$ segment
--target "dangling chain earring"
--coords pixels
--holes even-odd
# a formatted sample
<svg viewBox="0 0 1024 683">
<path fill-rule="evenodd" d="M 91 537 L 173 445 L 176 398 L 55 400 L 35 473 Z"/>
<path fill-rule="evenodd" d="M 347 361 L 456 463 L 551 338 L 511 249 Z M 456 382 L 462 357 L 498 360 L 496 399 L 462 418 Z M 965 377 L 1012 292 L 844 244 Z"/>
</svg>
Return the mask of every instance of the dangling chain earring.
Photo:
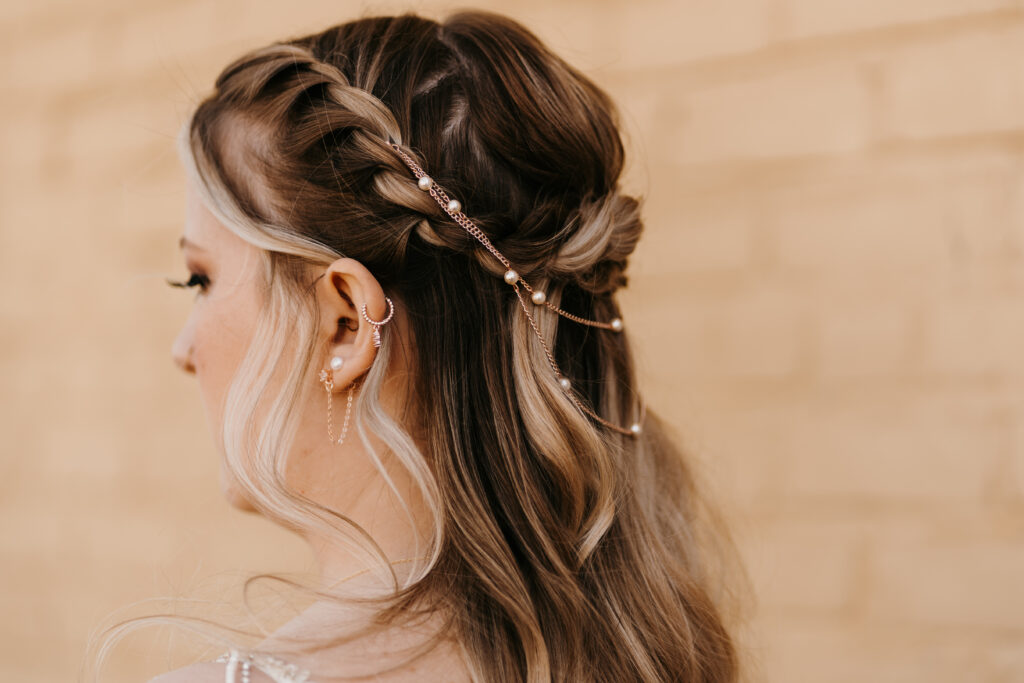
<svg viewBox="0 0 1024 683">
<path fill-rule="evenodd" d="M 349 385 L 346 405 L 346 409 L 341 433 L 336 442 L 333 435 L 332 418 L 332 401 L 334 384 L 332 374 L 325 369 L 321 369 L 319 377 L 320 381 L 324 384 L 327 394 L 327 424 L 329 440 L 339 445 L 343 445 L 348 429 L 353 397 L 353 393 L 354 383 Z M 336 370 L 342 367 L 344 360 L 338 356 L 334 356 L 329 363 L 332 370 Z"/>
<path fill-rule="evenodd" d="M 319 374 L 319 380 L 324 384 L 327 395 L 327 424 L 329 440 L 342 446 L 346 437 L 349 424 L 353 398 L 354 382 L 349 385 L 347 397 L 345 414 L 340 437 L 335 441 L 333 434 L 332 412 L 333 402 L 333 391 L 334 385 L 331 371 L 340 369 L 344 363 L 344 359 L 338 356 L 333 356 L 330 361 L 330 371 L 326 368 L 321 370 Z M 380 327 L 391 321 L 394 314 L 394 306 L 391 298 L 385 297 L 389 310 L 388 315 L 382 321 L 375 321 L 368 316 L 365 302 L 362 306 L 361 311 L 362 316 L 373 328 L 373 347 L 381 347 Z"/>
</svg>

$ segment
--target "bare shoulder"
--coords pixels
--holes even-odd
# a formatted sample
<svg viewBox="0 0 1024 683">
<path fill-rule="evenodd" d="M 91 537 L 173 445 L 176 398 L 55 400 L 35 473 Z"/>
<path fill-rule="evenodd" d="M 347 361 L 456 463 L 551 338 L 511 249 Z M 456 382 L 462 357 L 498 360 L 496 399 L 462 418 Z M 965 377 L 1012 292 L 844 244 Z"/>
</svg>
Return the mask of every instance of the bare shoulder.
<svg viewBox="0 0 1024 683">
<path fill-rule="evenodd" d="M 226 665 L 222 663 L 208 662 L 200 662 L 165 673 L 152 679 L 147 683 L 223 683 L 226 679 Z M 251 683 L 273 683 L 272 679 L 261 672 L 253 670 L 250 679 Z"/>
</svg>

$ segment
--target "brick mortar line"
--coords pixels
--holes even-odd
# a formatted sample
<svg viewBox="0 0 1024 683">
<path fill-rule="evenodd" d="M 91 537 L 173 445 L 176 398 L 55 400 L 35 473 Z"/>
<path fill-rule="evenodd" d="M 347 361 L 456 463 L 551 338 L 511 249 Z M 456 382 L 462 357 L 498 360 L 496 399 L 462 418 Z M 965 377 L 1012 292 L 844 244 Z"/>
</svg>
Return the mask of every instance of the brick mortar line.
<svg viewBox="0 0 1024 683">
<path fill-rule="evenodd" d="M 734 81 L 744 81 L 771 73 L 809 66 L 819 66 L 824 62 L 838 58 L 846 59 L 883 46 L 900 50 L 950 35 L 951 31 L 962 32 L 1009 30 L 1008 20 L 1024 28 L 1024 8 L 1010 8 L 941 18 L 922 22 L 898 24 L 860 29 L 844 33 L 826 34 L 768 42 L 765 46 L 751 50 L 681 62 L 622 67 L 608 66 L 590 71 L 605 87 L 619 81 L 633 83 L 651 81 L 652 87 L 674 74 L 674 83 L 682 87 L 689 85 L 717 85 Z"/>
<path fill-rule="evenodd" d="M 65 9 L 52 9 L 48 7 L 18 19 L 0 21 L 0 41 L 7 45 L 29 42 L 51 35 L 56 32 L 72 29 L 77 25 L 95 19 L 94 9 L 83 2 L 74 6 L 81 9 L 77 12 L 70 12 Z M 149 4 L 141 5 L 124 0 L 122 4 L 117 4 L 105 11 L 109 13 L 103 16 L 104 21 L 118 22 L 148 15 L 156 15 L 163 11 L 180 7 L 182 0 L 149 0 Z M 189 0 L 199 5 L 204 0 Z"/>
<path fill-rule="evenodd" d="M 1018 157 L 1024 156 L 1024 119 L 1021 129 L 1014 131 L 942 136 L 919 140 L 879 140 L 852 154 L 829 154 L 766 158 L 762 159 L 737 158 L 705 163 L 662 163 L 662 167 L 685 176 L 692 175 L 701 178 L 691 186 L 677 178 L 676 189 L 679 197 L 698 196 L 707 199 L 709 192 L 731 192 L 740 186 L 748 191 L 784 187 L 802 180 L 825 182 L 830 174 L 839 178 L 852 175 L 869 180 L 868 169 L 877 167 L 879 163 L 895 163 L 921 161 L 940 156 L 951 158 L 961 157 L 968 160 L 979 152 L 991 151 Z"/>
<path fill-rule="evenodd" d="M 766 46 L 752 50 L 675 63 L 622 67 L 608 66 L 588 69 L 588 74 L 602 86 L 613 88 L 618 80 L 633 83 L 651 81 L 653 87 L 671 75 L 677 86 L 691 84 L 698 87 L 747 80 L 763 75 L 809 65 L 820 66 L 822 62 L 838 57 L 850 59 L 852 51 L 868 49 L 888 44 L 897 49 L 949 34 L 950 27 L 958 31 L 1007 30 L 1007 19 L 1024 26 L 1024 8 L 1005 9 L 940 18 L 924 22 L 899 24 L 838 33 L 769 42 Z M 0 37 L 5 40 L 7 57 L 16 56 L 20 45 L 70 27 L 84 15 L 69 20 L 63 14 L 58 15 L 64 21 L 47 23 L 36 32 L 15 32 L 15 38 L 5 32 L 5 26 L 0 23 Z M 162 0 L 155 8 L 147 7 L 145 12 L 134 10 L 130 4 L 120 8 L 110 18 L 116 22 L 178 6 L 174 0 Z M 239 41 L 215 41 L 200 51 L 183 53 L 207 62 L 203 56 L 220 57 L 223 48 Z M 101 88 L 112 82 L 126 82 L 121 78 L 96 80 Z M 143 73 L 130 74 L 137 80 L 148 80 Z"/>
<path fill-rule="evenodd" d="M 986 638 L 1006 638 L 1012 644 L 1019 644 L 1019 638 L 1024 632 L 1024 624 L 1020 627 L 1007 627 L 990 625 L 971 620 L 953 623 L 948 621 L 924 620 L 889 617 L 879 617 L 862 614 L 837 620 L 834 615 L 821 614 L 785 613 L 781 610 L 763 607 L 759 610 L 760 615 L 769 616 L 774 620 L 781 619 L 788 621 L 818 626 L 840 626 L 839 630 L 844 632 L 855 630 L 860 634 L 869 633 L 871 640 L 875 638 L 889 642 L 893 635 L 907 635 L 912 638 L 927 637 L 962 640 L 966 632 L 970 633 L 981 642 L 970 645 L 987 644 Z"/>
</svg>

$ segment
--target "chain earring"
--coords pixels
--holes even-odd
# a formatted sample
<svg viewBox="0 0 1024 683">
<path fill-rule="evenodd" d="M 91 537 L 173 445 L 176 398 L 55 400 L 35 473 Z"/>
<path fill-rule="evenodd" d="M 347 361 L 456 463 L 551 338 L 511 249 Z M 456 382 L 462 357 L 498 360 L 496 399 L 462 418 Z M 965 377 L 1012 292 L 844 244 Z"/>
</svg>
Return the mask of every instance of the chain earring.
<svg viewBox="0 0 1024 683">
<path fill-rule="evenodd" d="M 326 369 L 321 369 L 319 377 L 320 381 L 324 384 L 327 394 L 327 426 L 329 439 L 332 443 L 343 444 L 347 434 L 353 398 L 354 383 L 349 385 L 346 406 L 341 433 L 336 442 L 333 435 L 332 416 L 333 390 L 334 386 L 332 374 Z M 333 356 L 330 362 L 330 369 L 337 370 L 343 366 L 345 360 L 338 356 Z"/>
</svg>

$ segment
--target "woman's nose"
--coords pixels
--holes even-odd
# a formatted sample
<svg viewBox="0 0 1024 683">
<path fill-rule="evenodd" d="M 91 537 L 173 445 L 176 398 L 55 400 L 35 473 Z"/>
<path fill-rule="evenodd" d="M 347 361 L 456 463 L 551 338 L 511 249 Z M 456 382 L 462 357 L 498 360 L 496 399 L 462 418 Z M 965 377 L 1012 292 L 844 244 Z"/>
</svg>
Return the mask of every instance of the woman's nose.
<svg viewBox="0 0 1024 683">
<path fill-rule="evenodd" d="M 175 364 L 182 370 L 187 373 L 192 374 L 196 372 L 191 360 L 192 350 L 191 336 L 187 325 L 174 340 L 171 351 L 172 358 Z"/>
</svg>

